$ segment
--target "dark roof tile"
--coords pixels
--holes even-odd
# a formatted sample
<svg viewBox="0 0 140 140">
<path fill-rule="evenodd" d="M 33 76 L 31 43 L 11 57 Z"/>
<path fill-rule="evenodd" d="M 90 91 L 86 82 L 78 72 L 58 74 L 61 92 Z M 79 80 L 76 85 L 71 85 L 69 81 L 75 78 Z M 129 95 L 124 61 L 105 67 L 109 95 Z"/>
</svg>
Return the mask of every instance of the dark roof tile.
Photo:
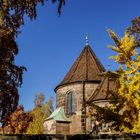
<svg viewBox="0 0 140 140">
<path fill-rule="evenodd" d="M 81 53 L 72 66 L 69 71 L 61 82 L 56 88 L 58 88 L 58 87 L 63 85 L 72 83 L 82 81 L 80 82 L 85 81 L 101 81 L 101 77 L 97 74 L 99 74 L 104 71 L 105 71 L 104 67 L 103 66 L 89 45 L 86 45 Z"/>
</svg>

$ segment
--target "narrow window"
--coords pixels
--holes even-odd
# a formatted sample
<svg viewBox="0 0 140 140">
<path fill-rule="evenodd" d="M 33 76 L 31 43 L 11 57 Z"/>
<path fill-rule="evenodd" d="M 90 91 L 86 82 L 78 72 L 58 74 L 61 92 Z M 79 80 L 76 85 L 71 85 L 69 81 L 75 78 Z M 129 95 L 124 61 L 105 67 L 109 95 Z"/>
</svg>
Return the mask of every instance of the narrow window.
<svg viewBox="0 0 140 140">
<path fill-rule="evenodd" d="M 76 109 L 76 100 L 75 93 L 71 92 L 69 92 L 68 95 L 68 114 L 71 113 L 75 113 Z"/>
</svg>

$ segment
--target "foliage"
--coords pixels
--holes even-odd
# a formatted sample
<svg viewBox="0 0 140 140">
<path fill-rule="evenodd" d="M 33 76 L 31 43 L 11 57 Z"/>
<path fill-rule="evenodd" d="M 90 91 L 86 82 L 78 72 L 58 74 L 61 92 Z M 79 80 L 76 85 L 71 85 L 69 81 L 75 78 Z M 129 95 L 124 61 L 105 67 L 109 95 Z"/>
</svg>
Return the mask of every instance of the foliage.
<svg viewBox="0 0 140 140">
<path fill-rule="evenodd" d="M 24 16 L 26 15 L 32 20 L 36 18 L 37 14 L 37 9 L 36 9 L 38 4 L 40 3 L 40 4 L 44 5 L 45 1 L 46 0 L 1 0 L 0 3 L 0 23 L 1 27 L 6 27 L 7 29 L 11 29 L 14 33 L 18 30 L 20 26 L 24 24 Z M 61 11 L 62 4 L 65 4 L 65 0 L 50 0 L 54 3 L 58 1 L 59 3 L 58 8 L 58 12 L 60 15 Z"/>
<path fill-rule="evenodd" d="M 31 113 L 33 117 L 33 121 L 30 123 L 26 133 L 29 134 L 42 134 L 43 132 L 43 128 L 44 114 L 41 107 L 36 106 L 31 112 Z"/>
<path fill-rule="evenodd" d="M 44 113 L 45 118 L 49 116 L 54 110 L 53 105 L 53 97 L 52 97 L 45 103 L 46 104 L 42 106 L 42 109 Z"/>
<path fill-rule="evenodd" d="M 109 45 L 108 47 L 117 53 L 115 54 L 117 55 L 109 57 L 119 64 L 118 70 L 108 75 L 109 72 L 102 76 L 106 76 L 118 83 L 118 87 L 117 91 L 113 92 L 109 92 L 111 95 L 109 99 L 110 99 L 110 104 L 104 107 L 101 107 L 94 104 L 90 105 L 90 109 L 91 111 L 87 114 L 96 116 L 97 120 L 100 121 L 107 123 L 111 123 L 112 128 L 124 132 L 140 133 L 140 92 L 139 94 L 140 88 L 140 55 L 138 54 L 140 43 L 139 45 L 140 27 L 140 16 L 132 21 L 132 26 L 128 28 L 126 32 L 125 33 L 124 37 L 120 38 L 111 30 L 108 30 L 110 36 L 113 40 L 115 45 Z"/>
<path fill-rule="evenodd" d="M 23 72 L 25 69 L 24 67 L 20 67 L 16 65 L 15 66 L 14 60 L 16 54 L 17 56 L 18 52 L 18 47 L 16 43 L 15 38 L 18 34 L 19 33 L 19 29 L 24 23 L 24 17 L 26 16 L 30 18 L 30 20 L 32 20 L 36 18 L 37 14 L 37 6 L 39 3 L 43 5 L 44 5 L 45 0 L 1 0 L 0 3 L 0 122 L 4 125 L 3 119 L 12 112 L 16 109 L 19 100 L 18 89 L 22 83 L 22 76 Z M 59 3 L 58 8 L 58 12 L 60 15 L 62 5 L 65 4 L 65 0 L 51 0 L 53 3 L 57 2 Z"/>
<path fill-rule="evenodd" d="M 31 112 L 31 113 L 33 117 L 33 121 L 31 122 L 30 123 L 28 128 L 26 134 L 42 134 L 43 132 L 43 127 L 44 119 L 48 117 L 52 112 L 54 110 L 50 110 L 52 109 L 52 100 L 51 98 L 46 102 L 45 106 L 43 103 L 42 106 L 35 105 L 35 107 Z M 44 98 L 44 96 L 42 93 L 41 96 L 42 94 Z"/>
<path fill-rule="evenodd" d="M 119 105 L 121 104 L 120 108 L 119 109 L 119 114 L 121 115 L 122 119 L 121 124 L 119 127 L 120 130 L 126 132 L 133 132 L 138 133 L 140 130 L 140 92 L 139 94 L 140 88 L 140 71 L 139 73 L 140 67 L 140 56 L 139 56 L 135 45 L 135 41 L 134 36 L 128 34 L 128 32 L 126 32 L 123 38 L 119 39 L 116 35 L 112 30 L 110 30 L 108 31 L 115 44 L 115 46 L 109 46 L 113 51 L 117 52 L 117 55 L 112 57 L 119 65 L 120 63 L 120 70 L 116 72 L 119 76 L 119 80 L 120 86 L 118 90 L 118 93 L 120 100 L 118 103 Z M 113 108 L 114 113 L 117 107 L 115 104 L 113 107 Z"/>
<path fill-rule="evenodd" d="M 5 124 L 4 129 L 6 133 L 15 134 L 21 134 L 25 132 L 26 132 L 26 130 L 29 124 L 32 120 L 32 117 L 30 113 L 25 113 L 24 110 L 23 106 L 18 106 L 16 110 L 9 116 L 5 118 Z"/>
<path fill-rule="evenodd" d="M 18 94 L 18 87 L 20 87 L 22 83 L 22 76 L 23 72 L 25 69 L 24 67 L 20 67 L 15 65 L 14 60 L 15 55 L 19 54 L 18 53 L 18 47 L 15 41 L 14 42 L 14 38 L 12 38 L 10 34 L 6 34 L 8 35 L 3 35 L 0 39 L 0 122 L 4 123 L 3 121 L 4 117 L 5 117 L 11 113 L 15 110 L 18 104 L 19 95 Z"/>
</svg>

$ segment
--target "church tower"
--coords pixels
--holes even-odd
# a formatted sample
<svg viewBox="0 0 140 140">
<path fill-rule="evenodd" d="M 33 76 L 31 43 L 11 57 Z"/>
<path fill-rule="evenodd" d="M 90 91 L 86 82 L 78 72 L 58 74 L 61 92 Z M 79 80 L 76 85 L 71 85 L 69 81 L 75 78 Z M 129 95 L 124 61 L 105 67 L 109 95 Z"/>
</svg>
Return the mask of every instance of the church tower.
<svg viewBox="0 0 140 140">
<path fill-rule="evenodd" d="M 91 124 L 90 120 L 86 119 L 85 120 L 86 111 L 85 102 L 90 98 L 101 82 L 102 80 L 99 74 L 105 71 L 105 70 L 98 58 L 96 56 L 91 47 L 89 46 L 88 41 L 88 37 L 86 34 L 86 44 L 84 48 L 81 53 L 72 66 L 69 71 L 61 82 L 57 85 L 55 89 L 56 95 L 56 108 L 60 107 L 64 109 L 65 114 L 70 120 L 70 134 L 80 134 L 84 133 L 89 129 L 91 128 Z"/>
</svg>

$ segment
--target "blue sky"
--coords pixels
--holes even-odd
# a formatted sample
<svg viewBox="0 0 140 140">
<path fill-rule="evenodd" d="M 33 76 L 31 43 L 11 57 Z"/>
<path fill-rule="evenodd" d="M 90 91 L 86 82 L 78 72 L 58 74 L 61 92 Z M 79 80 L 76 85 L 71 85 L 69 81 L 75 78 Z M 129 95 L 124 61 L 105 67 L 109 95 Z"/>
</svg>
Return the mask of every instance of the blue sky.
<svg viewBox="0 0 140 140">
<path fill-rule="evenodd" d="M 17 40 L 20 50 L 19 54 L 16 58 L 16 64 L 26 66 L 27 70 L 23 76 L 23 83 L 22 88 L 19 89 L 20 99 L 19 103 L 25 107 L 25 110 L 31 110 L 34 106 L 34 100 L 35 94 L 40 93 L 44 93 L 46 100 L 53 96 L 55 97 L 54 89 L 57 85 L 64 77 L 68 71 L 75 60 L 78 56 L 85 45 L 85 35 L 88 31 L 89 39 L 89 43 L 92 48 L 106 69 L 108 64 L 112 65 L 111 66 L 111 70 L 115 70 L 118 66 L 111 60 L 107 58 L 114 54 L 111 50 L 107 48 L 108 45 L 113 43 L 106 31 L 109 28 L 113 29 L 118 35 L 123 36 L 124 30 L 131 24 L 131 20 L 135 17 L 140 15 L 140 0 L 66 0 L 66 5 L 62 9 L 62 13 L 60 17 L 58 16 L 57 11 L 57 5 L 52 5 L 50 1 L 46 3 L 43 7 L 39 5 L 37 8 L 38 15 L 36 20 L 31 22 L 27 17 L 25 21 L 25 25 L 21 29 L 22 33 L 18 36 Z"/>
</svg>

